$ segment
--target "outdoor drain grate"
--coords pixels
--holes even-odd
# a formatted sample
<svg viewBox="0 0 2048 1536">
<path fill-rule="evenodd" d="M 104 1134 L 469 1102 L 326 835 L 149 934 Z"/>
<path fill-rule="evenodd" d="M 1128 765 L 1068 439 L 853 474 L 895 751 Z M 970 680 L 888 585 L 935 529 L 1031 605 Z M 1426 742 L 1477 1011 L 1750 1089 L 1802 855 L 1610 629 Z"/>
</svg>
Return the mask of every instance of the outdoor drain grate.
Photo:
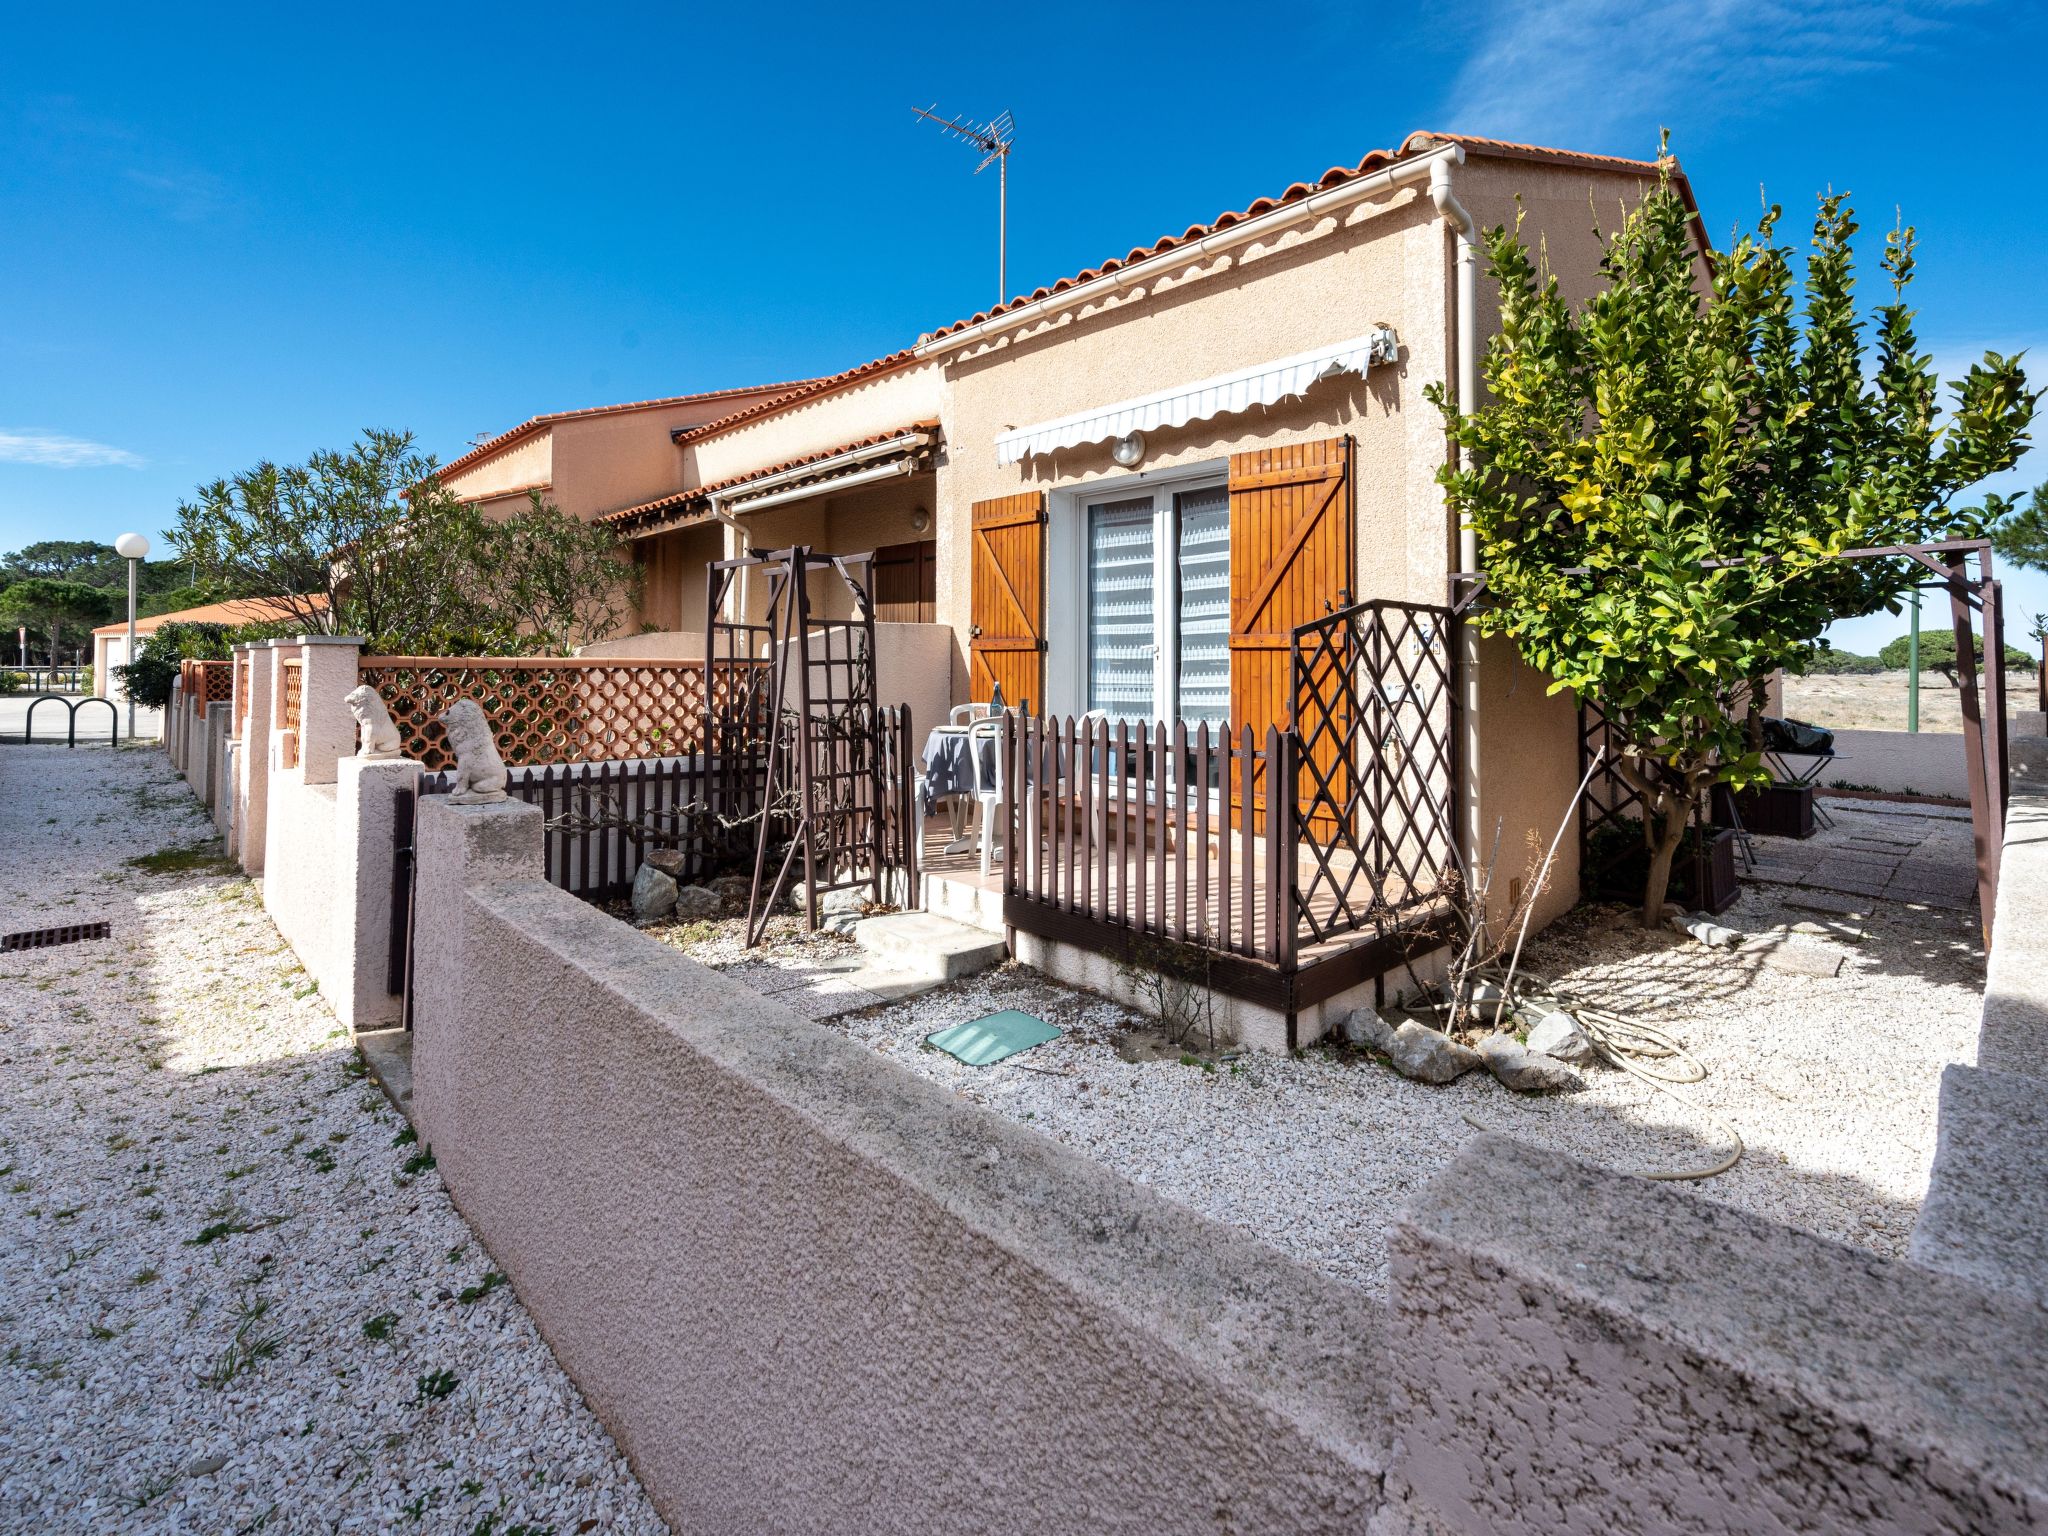
<svg viewBox="0 0 2048 1536">
<path fill-rule="evenodd" d="M 36 949 L 110 937 L 110 924 L 105 921 L 38 929 L 0 935 L 0 952 Z"/>
</svg>

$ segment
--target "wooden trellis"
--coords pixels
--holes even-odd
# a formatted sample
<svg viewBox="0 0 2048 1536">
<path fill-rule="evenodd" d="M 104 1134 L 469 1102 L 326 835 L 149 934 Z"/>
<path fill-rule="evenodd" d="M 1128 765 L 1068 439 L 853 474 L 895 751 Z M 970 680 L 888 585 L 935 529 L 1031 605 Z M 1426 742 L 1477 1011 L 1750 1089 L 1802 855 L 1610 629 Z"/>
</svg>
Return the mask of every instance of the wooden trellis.
<svg viewBox="0 0 2048 1536">
<path fill-rule="evenodd" d="M 1437 900 L 1458 868 L 1455 824 L 1457 665 L 1449 608 L 1378 599 L 1350 606 L 1295 630 L 1291 640 L 1292 731 L 1296 738 L 1297 815 L 1306 859 L 1295 864 L 1296 905 L 1307 942 L 1383 925 L 1398 912 Z"/>
</svg>

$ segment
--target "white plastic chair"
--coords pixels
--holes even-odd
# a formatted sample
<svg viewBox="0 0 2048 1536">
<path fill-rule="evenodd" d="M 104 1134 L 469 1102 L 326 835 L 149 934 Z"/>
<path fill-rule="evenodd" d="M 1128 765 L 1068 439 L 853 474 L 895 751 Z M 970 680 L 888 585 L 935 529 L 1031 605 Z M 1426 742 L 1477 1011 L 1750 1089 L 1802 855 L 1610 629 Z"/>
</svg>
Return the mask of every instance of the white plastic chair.
<svg viewBox="0 0 2048 1536">
<path fill-rule="evenodd" d="M 970 702 L 952 707 L 949 714 L 949 724 L 953 726 L 967 725 L 990 717 L 992 713 L 991 704 Z"/>
<path fill-rule="evenodd" d="M 1003 723 L 1000 718 L 986 716 L 968 725 L 969 761 L 973 772 L 975 797 L 980 807 L 980 873 L 984 878 L 990 873 L 993 836 L 992 829 L 993 819 L 1002 796 L 1004 782 L 1001 743 Z M 992 743 L 988 766 L 984 765 L 980 744 L 984 739 Z"/>
</svg>

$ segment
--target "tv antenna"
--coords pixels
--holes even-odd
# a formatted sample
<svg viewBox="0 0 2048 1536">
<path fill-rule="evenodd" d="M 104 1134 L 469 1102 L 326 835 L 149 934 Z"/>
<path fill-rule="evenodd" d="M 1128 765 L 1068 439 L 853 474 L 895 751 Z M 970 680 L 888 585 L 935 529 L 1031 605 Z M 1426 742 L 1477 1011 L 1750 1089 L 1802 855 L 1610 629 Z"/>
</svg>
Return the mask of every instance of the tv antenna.
<svg viewBox="0 0 2048 1536">
<path fill-rule="evenodd" d="M 935 102 L 930 109 L 913 109 L 915 115 L 930 121 L 981 152 L 983 157 L 975 169 L 976 176 L 993 162 L 999 167 L 999 234 L 998 253 L 999 283 L 996 304 L 1001 305 L 1007 297 L 1006 249 L 1007 237 L 1007 162 L 1014 142 L 1015 126 L 1011 113 L 1005 111 L 986 123 L 958 117 L 945 118 L 938 115 Z"/>
</svg>

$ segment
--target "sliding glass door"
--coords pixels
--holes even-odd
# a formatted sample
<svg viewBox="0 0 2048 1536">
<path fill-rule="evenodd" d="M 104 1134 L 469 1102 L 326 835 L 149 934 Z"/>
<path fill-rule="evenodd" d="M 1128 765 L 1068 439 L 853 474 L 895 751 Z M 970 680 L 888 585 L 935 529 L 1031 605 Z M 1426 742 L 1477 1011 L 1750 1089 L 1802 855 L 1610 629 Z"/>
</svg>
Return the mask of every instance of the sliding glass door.
<svg viewBox="0 0 2048 1536">
<path fill-rule="evenodd" d="M 1165 489 L 1086 505 L 1087 640 L 1088 644 L 1086 707 L 1116 719 L 1148 724 L 1156 720 L 1222 723 L 1227 718 L 1229 697 L 1229 526 L 1227 490 L 1222 484 L 1178 490 Z"/>
</svg>

